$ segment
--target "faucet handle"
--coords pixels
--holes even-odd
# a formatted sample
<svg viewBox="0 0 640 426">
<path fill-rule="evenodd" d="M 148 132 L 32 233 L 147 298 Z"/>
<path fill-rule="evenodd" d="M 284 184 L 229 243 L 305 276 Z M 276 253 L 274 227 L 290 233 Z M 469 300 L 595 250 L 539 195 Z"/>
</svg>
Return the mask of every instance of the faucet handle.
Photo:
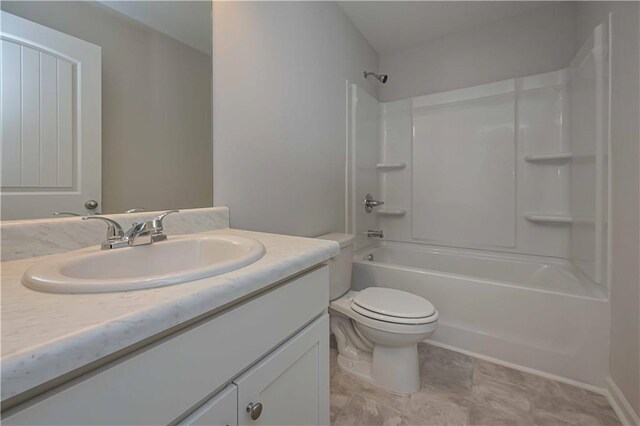
<svg viewBox="0 0 640 426">
<path fill-rule="evenodd" d="M 104 217 L 96 215 L 91 215 L 89 216 L 83 216 L 81 220 L 100 220 L 106 223 L 108 227 L 107 232 L 106 241 L 102 243 L 103 249 L 116 243 L 123 241 L 125 235 L 124 231 L 122 227 L 119 223 L 114 220 Z"/>
<path fill-rule="evenodd" d="M 366 214 L 367 213 L 371 213 L 374 207 L 377 207 L 383 205 L 384 203 L 383 201 L 379 201 L 374 199 L 372 195 L 369 192 L 362 201 L 362 203 L 365 207 Z"/>
<path fill-rule="evenodd" d="M 168 211 L 165 212 L 153 219 L 155 221 L 160 221 L 161 224 L 162 222 L 162 220 L 168 215 L 174 213 L 178 213 L 181 211 L 179 210 L 176 209 Z"/>
<path fill-rule="evenodd" d="M 175 213 L 179 213 L 179 210 L 171 210 L 167 211 L 152 219 L 152 227 L 155 241 L 158 241 L 166 239 L 166 235 L 163 234 L 163 219 L 170 214 Z"/>
</svg>

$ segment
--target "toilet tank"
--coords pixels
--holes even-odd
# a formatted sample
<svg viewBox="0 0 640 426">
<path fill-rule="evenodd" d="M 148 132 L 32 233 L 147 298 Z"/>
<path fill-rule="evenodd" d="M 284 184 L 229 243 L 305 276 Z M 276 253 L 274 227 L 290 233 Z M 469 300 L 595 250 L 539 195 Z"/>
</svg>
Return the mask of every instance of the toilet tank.
<svg viewBox="0 0 640 426">
<path fill-rule="evenodd" d="M 335 241 L 339 243 L 341 248 L 340 254 L 329 260 L 330 289 L 329 292 L 330 300 L 335 300 L 350 290 L 351 284 L 353 253 L 354 236 L 350 234 L 332 233 L 316 237 L 322 239 Z"/>
</svg>

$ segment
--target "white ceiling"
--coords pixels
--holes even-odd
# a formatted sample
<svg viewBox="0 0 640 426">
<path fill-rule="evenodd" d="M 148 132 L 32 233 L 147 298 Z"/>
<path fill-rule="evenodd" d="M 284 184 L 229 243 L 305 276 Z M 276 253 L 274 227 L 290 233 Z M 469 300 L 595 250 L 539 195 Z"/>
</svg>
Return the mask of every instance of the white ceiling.
<svg viewBox="0 0 640 426">
<path fill-rule="evenodd" d="M 181 42 L 210 55 L 212 42 L 211 27 L 211 2 L 205 1 L 109 1 L 98 0 L 104 5 L 139 22 Z"/>
<path fill-rule="evenodd" d="M 358 29 L 379 54 L 426 42 L 451 33 L 484 25 L 547 5 L 554 2 L 518 1 L 339 1 L 339 5 Z"/>
</svg>

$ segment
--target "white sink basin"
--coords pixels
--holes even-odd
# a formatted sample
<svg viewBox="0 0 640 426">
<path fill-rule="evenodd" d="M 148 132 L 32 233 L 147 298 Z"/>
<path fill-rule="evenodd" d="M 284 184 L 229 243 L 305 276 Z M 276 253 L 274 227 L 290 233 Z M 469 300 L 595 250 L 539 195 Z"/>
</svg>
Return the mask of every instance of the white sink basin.
<svg viewBox="0 0 640 426">
<path fill-rule="evenodd" d="M 124 291 L 150 288 L 188 282 L 229 272 L 246 266 L 260 259 L 265 253 L 265 248 L 259 241 L 245 237 L 224 235 L 170 237 L 169 240 L 141 246 L 104 250 L 94 248 L 73 252 L 44 261 L 33 266 L 26 271 L 22 279 L 23 284 L 35 290 L 57 293 L 90 293 Z"/>
</svg>

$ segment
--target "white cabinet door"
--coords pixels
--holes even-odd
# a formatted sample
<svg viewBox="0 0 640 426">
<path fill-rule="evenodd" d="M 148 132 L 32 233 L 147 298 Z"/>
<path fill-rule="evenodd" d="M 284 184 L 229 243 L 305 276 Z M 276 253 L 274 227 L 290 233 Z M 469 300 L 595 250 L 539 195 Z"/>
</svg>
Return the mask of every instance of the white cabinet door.
<svg viewBox="0 0 640 426">
<path fill-rule="evenodd" d="M 85 207 L 86 201 L 95 200 L 100 211 L 101 193 L 101 48 L 85 41 L 2 11 L 0 24 L 1 62 L 0 84 L 2 88 L 1 105 L 2 112 L 0 146 L 1 168 L 1 219 L 28 219 L 50 217 L 55 210 L 82 213 L 96 211 Z"/>
<path fill-rule="evenodd" d="M 238 385 L 238 424 L 243 425 L 323 425 L 329 423 L 329 406 L 328 402 L 329 392 L 329 316 L 325 314 L 249 370 L 234 382 Z"/>
<path fill-rule="evenodd" d="M 235 384 L 231 384 L 217 394 L 201 407 L 179 424 L 182 426 L 195 426 L 199 425 L 216 426 L 235 426 L 238 424 L 237 419 L 237 388 Z"/>
</svg>

